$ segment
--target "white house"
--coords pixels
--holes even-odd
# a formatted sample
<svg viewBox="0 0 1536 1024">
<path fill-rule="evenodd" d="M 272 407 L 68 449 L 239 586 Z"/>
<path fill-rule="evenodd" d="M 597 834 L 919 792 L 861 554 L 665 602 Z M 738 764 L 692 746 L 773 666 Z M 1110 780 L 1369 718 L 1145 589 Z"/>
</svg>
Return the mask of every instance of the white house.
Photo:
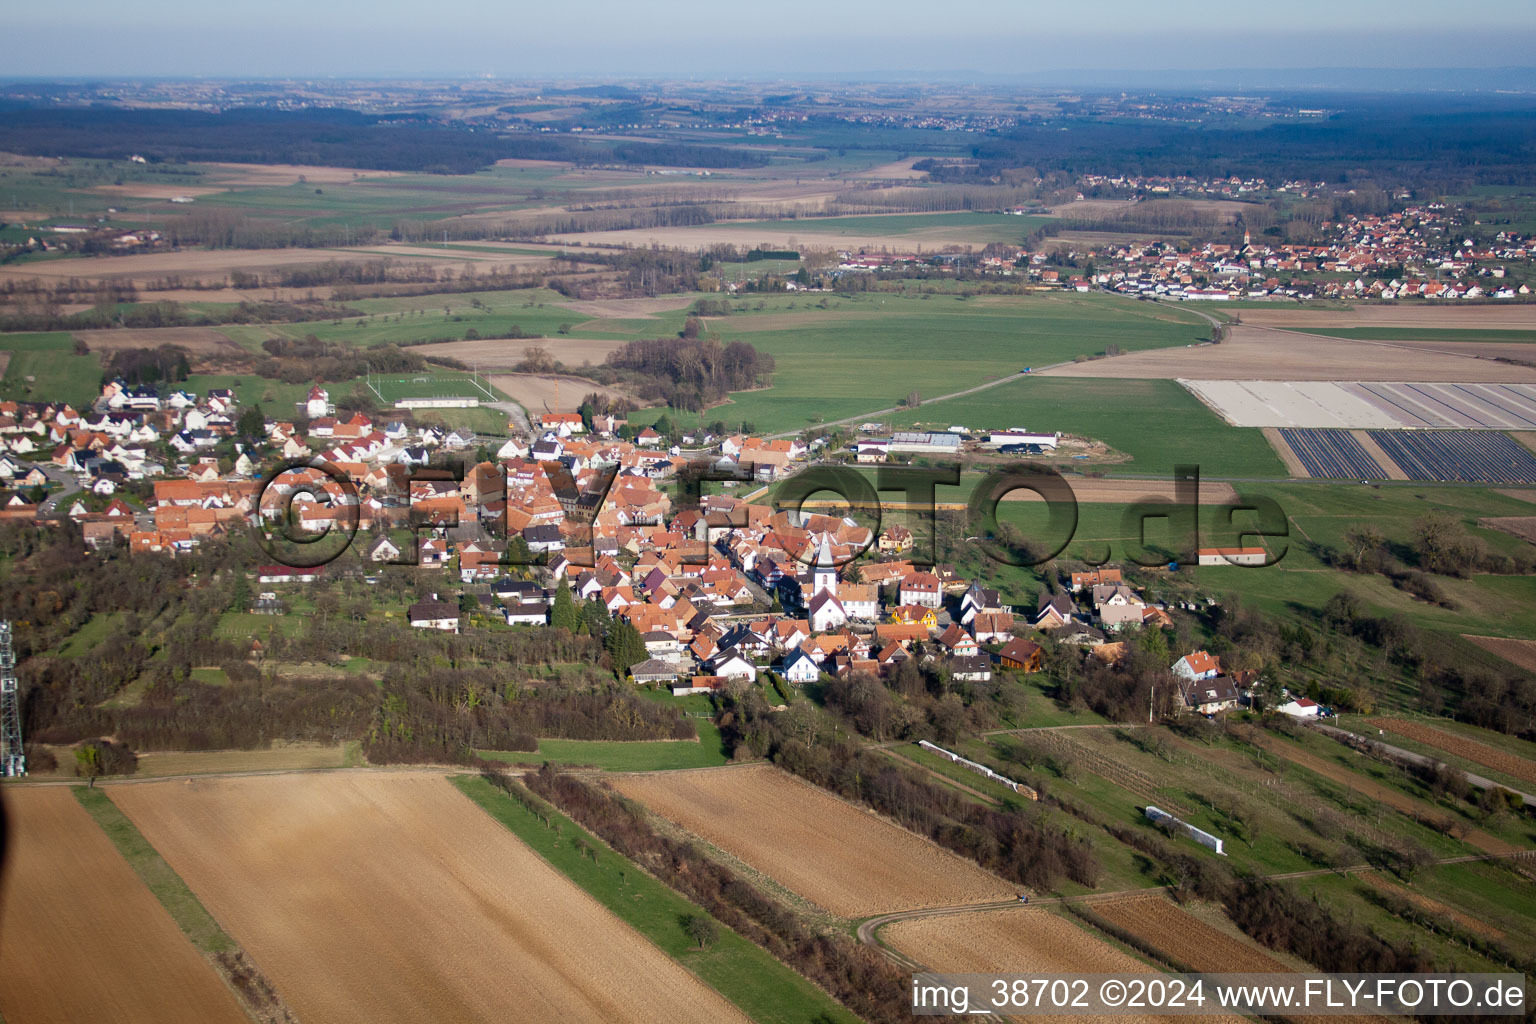
<svg viewBox="0 0 1536 1024">
<path fill-rule="evenodd" d="M 370 561 L 394 563 L 400 561 L 401 549 L 387 536 L 380 536 L 370 544 L 366 551 L 366 556 Z"/>
<path fill-rule="evenodd" d="M 899 586 L 899 603 L 904 604 L 912 604 L 930 608 L 938 608 L 942 606 L 943 594 L 941 581 L 934 574 L 923 572 L 915 572 L 903 578 Z"/>
<path fill-rule="evenodd" d="M 816 681 L 820 674 L 820 669 L 814 658 L 802 649 L 797 649 L 784 659 L 780 674 L 789 682 L 800 685 Z"/>
<path fill-rule="evenodd" d="M 1218 658 L 1203 650 L 1193 652 L 1181 658 L 1171 666 L 1172 673 L 1179 678 L 1190 681 L 1202 680 L 1212 678 L 1221 673 L 1221 666 Z"/>
<path fill-rule="evenodd" d="M 735 648 L 729 648 L 716 654 L 710 665 L 712 674 L 725 678 L 740 678 L 755 682 L 758 670 L 756 666 Z"/>
<path fill-rule="evenodd" d="M 306 414 L 309 418 L 314 419 L 324 417 L 330 414 L 332 407 L 329 401 L 328 391 L 316 384 L 310 391 L 305 404 Z"/>
</svg>

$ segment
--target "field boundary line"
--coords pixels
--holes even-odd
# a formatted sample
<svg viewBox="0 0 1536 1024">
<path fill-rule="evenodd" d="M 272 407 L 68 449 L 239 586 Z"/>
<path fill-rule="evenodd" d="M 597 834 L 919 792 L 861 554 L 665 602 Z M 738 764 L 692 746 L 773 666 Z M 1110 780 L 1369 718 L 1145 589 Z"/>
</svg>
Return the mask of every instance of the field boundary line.
<svg viewBox="0 0 1536 1024">
<path fill-rule="evenodd" d="M 546 854 L 542 841 L 548 831 L 518 799 L 499 791 L 481 776 L 459 773 L 447 779 L 465 797 L 551 868 L 634 932 L 752 1020 L 773 1021 L 784 1019 L 783 1014 L 766 1012 L 773 1007 L 754 1005 L 752 979 L 738 987 L 732 983 L 741 976 L 740 967 L 717 957 L 728 941 L 773 973 L 782 972 L 783 980 L 825 1001 L 824 1015 L 835 1022 L 857 1024 L 859 1018 L 827 991 L 727 925 L 647 870 L 644 866 L 622 854 L 541 796 L 537 797 L 562 831 L 553 834 L 552 849 L 570 848 L 585 880 Z M 721 932 L 713 956 L 683 959 L 673 954 L 654 932 L 637 922 L 640 909 L 634 901 L 607 900 L 590 886 L 592 873 L 604 868 L 603 859 L 622 866 L 621 886 L 631 875 L 644 880 L 652 898 L 671 905 L 670 910 L 688 909 L 718 922 Z M 587 859 L 570 843 L 561 845 L 567 835 L 583 839 L 596 852 Z M 782 982 L 773 989 L 782 993 Z M 745 996 L 746 1005 L 737 1000 Z"/>
<path fill-rule="evenodd" d="M 234 996 L 242 1010 L 257 1024 L 298 1024 L 297 1019 L 257 965 L 238 942 L 226 932 L 193 891 L 126 814 L 114 804 L 104 790 L 74 784 L 73 795 L 189 941 L 202 954 Z"/>
</svg>

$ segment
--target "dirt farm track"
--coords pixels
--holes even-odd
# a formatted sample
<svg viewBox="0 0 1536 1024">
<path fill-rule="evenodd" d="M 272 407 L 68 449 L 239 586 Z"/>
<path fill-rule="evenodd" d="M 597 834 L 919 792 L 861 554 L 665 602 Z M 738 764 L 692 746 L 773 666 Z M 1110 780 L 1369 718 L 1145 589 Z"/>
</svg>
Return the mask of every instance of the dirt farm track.
<svg viewBox="0 0 1536 1024">
<path fill-rule="evenodd" d="M 138 783 L 110 788 L 110 794 L 253 960 L 304 1024 L 442 1021 L 745 1021 L 738 1011 L 539 858 L 438 774 L 321 774 Z"/>
<path fill-rule="evenodd" d="M 755 766 L 737 769 L 626 776 L 615 781 L 616 789 L 837 915 L 859 917 L 908 908 L 946 906 L 1011 898 L 1016 890 L 1001 879 L 915 835 L 774 768 Z"/>
<path fill-rule="evenodd" d="M 11 1024 L 93 1021 L 154 1021 L 163 1024 L 249 1024 L 244 1011 L 208 961 L 204 960 L 101 829 L 66 787 L 8 787 L 4 795 L 11 846 L 0 888 L 0 1013 Z"/>
</svg>

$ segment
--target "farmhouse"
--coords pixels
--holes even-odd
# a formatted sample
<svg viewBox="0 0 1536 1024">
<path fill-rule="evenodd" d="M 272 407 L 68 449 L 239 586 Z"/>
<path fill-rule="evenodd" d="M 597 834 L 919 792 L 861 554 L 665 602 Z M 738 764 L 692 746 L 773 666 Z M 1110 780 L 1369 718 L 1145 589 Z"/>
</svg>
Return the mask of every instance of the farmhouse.
<svg viewBox="0 0 1536 1024">
<path fill-rule="evenodd" d="M 445 631 L 458 632 L 460 611 L 456 604 L 434 600 L 413 603 L 409 608 L 407 615 L 411 627 L 436 629 Z"/>
<path fill-rule="evenodd" d="M 1205 566 L 1235 565 L 1252 566 L 1261 566 L 1265 564 L 1267 553 L 1263 547 L 1229 547 L 1227 548 L 1201 548 L 1198 553 L 1198 565 Z"/>
<path fill-rule="evenodd" d="M 323 566 L 302 568 L 279 565 L 261 566 L 257 571 L 258 583 L 287 583 L 294 582 L 309 583 L 319 579 L 323 572 Z"/>
<path fill-rule="evenodd" d="M 1184 684 L 1184 695 L 1186 704 L 1191 710 L 1204 715 L 1212 715 L 1236 707 L 1239 702 L 1239 694 L 1233 681 L 1227 676 L 1215 676 L 1194 681 L 1190 681 Z"/>
<path fill-rule="evenodd" d="M 1043 663 L 1043 649 L 1040 645 L 1021 638 L 1014 638 L 997 653 L 1001 667 L 1032 673 L 1040 670 Z"/>
<path fill-rule="evenodd" d="M 942 606 L 943 599 L 942 584 L 936 575 L 924 572 L 916 572 L 902 579 L 899 588 L 899 601 L 904 605 L 918 605 L 923 607 L 936 609 Z"/>
</svg>

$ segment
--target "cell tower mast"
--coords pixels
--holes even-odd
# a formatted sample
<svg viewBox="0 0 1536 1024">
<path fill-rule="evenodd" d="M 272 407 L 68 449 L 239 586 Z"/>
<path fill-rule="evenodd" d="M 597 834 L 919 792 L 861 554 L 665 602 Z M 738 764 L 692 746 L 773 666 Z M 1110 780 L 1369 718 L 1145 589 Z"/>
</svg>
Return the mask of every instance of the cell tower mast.
<svg viewBox="0 0 1536 1024">
<path fill-rule="evenodd" d="M 15 671 L 15 661 L 12 643 L 12 624 L 8 621 L 0 621 L 0 776 L 15 777 L 26 774 L 19 710 L 19 686 Z"/>
</svg>

